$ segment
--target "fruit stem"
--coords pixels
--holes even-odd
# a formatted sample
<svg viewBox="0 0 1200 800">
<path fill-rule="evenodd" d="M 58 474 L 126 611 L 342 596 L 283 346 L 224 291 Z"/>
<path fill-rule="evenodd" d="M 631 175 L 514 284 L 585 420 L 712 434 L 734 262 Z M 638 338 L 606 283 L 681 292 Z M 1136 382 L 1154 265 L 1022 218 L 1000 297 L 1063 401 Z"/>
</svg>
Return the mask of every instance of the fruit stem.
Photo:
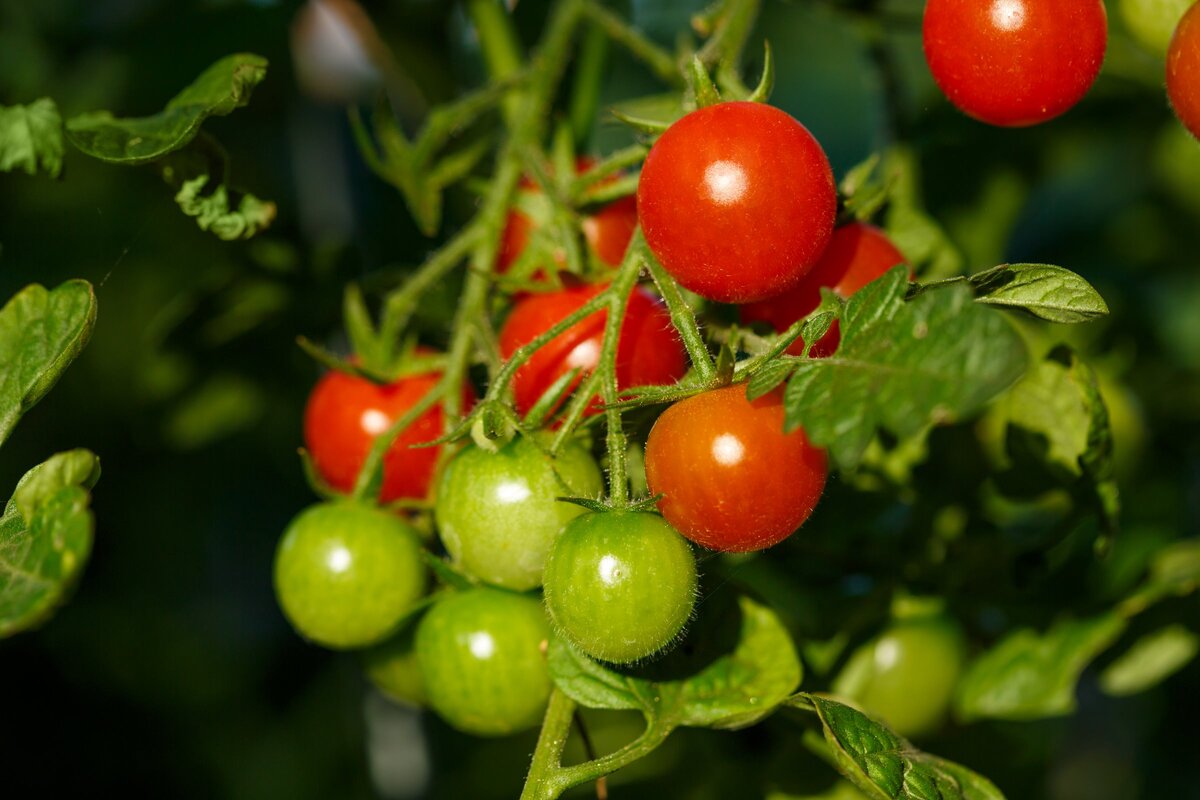
<svg viewBox="0 0 1200 800">
<path fill-rule="evenodd" d="M 468 0 L 467 10 L 478 35 L 489 75 L 493 78 L 500 79 L 512 76 L 521 70 L 524 60 L 522 49 L 508 11 L 498 0 Z M 515 123 L 520 112 L 521 98 L 518 93 L 512 93 L 504 101 L 505 116 L 510 126 Z"/>
<path fill-rule="evenodd" d="M 656 44 L 635 29 L 619 16 L 594 0 L 586 0 L 582 7 L 588 19 L 602 29 L 612 40 L 626 48 L 631 54 L 646 64 L 659 78 L 672 87 L 680 89 L 684 88 L 684 80 L 676 59 L 670 52 Z"/>
<path fill-rule="evenodd" d="M 558 777 L 563 773 L 561 758 L 569 733 L 576 707 L 576 703 L 555 686 L 551 693 L 535 751 L 520 800 L 552 800 L 560 796 L 569 786 Z"/>
<path fill-rule="evenodd" d="M 607 432 L 606 445 L 608 456 L 610 503 L 619 510 L 628 506 L 629 498 L 626 464 L 626 439 L 622 425 L 622 408 L 611 407 L 619 401 L 616 361 L 621 331 L 630 295 L 634 288 L 644 260 L 640 252 L 646 248 L 639 227 L 635 232 L 617 276 L 607 291 L 609 306 L 605 323 L 604 337 L 597 370 L 600 374 L 601 396 L 607 408 L 605 412 Z"/>
<path fill-rule="evenodd" d="M 569 116 L 572 133 L 577 149 L 585 148 L 589 141 L 599 105 L 601 85 L 605 76 L 605 67 L 608 59 L 609 39 L 604 29 L 592 24 L 585 33 L 577 60 L 569 108 Z"/>
<path fill-rule="evenodd" d="M 683 296 L 678 283 L 665 270 L 653 255 L 649 248 L 639 236 L 638 243 L 642 251 L 650 272 L 666 303 L 673 323 L 681 338 L 701 382 L 706 384 L 714 379 L 716 375 L 715 367 L 698 325 L 693 311 Z"/>
</svg>

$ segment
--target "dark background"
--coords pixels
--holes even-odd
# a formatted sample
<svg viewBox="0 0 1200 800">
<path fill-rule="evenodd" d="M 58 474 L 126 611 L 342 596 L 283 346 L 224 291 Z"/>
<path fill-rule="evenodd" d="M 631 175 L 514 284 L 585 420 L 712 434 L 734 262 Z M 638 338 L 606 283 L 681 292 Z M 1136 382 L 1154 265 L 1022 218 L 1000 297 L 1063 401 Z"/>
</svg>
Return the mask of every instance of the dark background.
<svg viewBox="0 0 1200 800">
<path fill-rule="evenodd" d="M 205 125 L 232 153 L 234 182 L 280 205 L 269 233 L 248 243 L 223 244 L 176 210 L 169 189 L 150 169 L 109 166 L 69 151 L 62 181 L 0 174 L 0 298 L 33 281 L 49 285 L 77 276 L 96 284 L 100 312 L 94 340 L 56 389 L 21 422 L 0 458 L 0 487 L 11 487 L 24 470 L 56 451 L 83 445 L 101 455 L 104 474 L 93 496 L 98 525 L 93 558 L 71 603 L 43 629 L 0 643 L 0 770 L 6 797 L 100 794 L 185 798 L 512 797 L 528 762 L 534 734 L 489 743 L 458 736 L 434 718 L 397 710 L 368 692 L 354 656 L 322 652 L 295 637 L 275 605 L 269 578 L 273 548 L 289 517 L 312 500 L 296 457 L 304 397 L 320 371 L 293 344 L 298 333 L 337 344 L 343 283 L 419 262 L 432 243 L 419 235 L 397 193 L 366 170 L 355 152 L 342 110 L 307 97 L 294 79 L 288 29 L 299 3 L 154 0 L 0 0 L 0 105 L 53 96 L 65 116 L 104 107 L 126 116 L 152 113 L 219 56 L 238 51 L 260 52 L 272 65 L 249 107 Z M 1125 500 L 1134 542 L 1195 535 L 1200 516 L 1200 149 L 1174 124 L 1160 86 L 1161 60 L 1129 41 L 1110 7 L 1113 35 L 1106 69 L 1087 101 L 1059 121 L 1030 130 L 994 130 L 958 115 L 935 91 L 920 55 L 919 2 L 888 3 L 899 116 L 890 121 L 882 83 L 854 14 L 829 2 L 775 2 L 760 23 L 779 60 L 775 102 L 802 120 L 822 140 L 839 175 L 899 133 L 920 156 L 926 203 L 963 250 L 968 271 L 1008 261 L 1060 263 L 1088 277 L 1112 305 L 1112 319 L 1068 334 L 1128 401 Z M 979 768 L 1015 799 L 1200 798 L 1189 770 L 1196 756 L 1194 720 L 1200 712 L 1200 664 L 1194 664 L 1158 689 L 1130 700 L 1105 699 L 1086 677 L 1077 717 L 1034 723 L 981 724 L 948 733 L 928 748 Z M 796 773 L 829 774 L 798 747 L 799 723 L 781 718 L 741 734 L 685 730 L 613 796 L 747 797 L 805 782 Z M 365 5 L 403 70 L 433 103 L 479 81 L 482 70 L 469 28 L 456 3 L 393 0 Z M 671 43 L 700 3 L 642 1 L 617 5 L 660 41 Z M 608 101 L 662 90 L 639 66 L 614 51 L 603 93 Z M 444 336 L 450 292 L 425 308 L 422 326 L 432 342 Z M 531 42 L 544 18 L 545 3 L 520 0 L 517 19 Z M 622 128 L 604 122 L 592 138 L 599 153 L 629 140 Z M 471 211 L 471 195 L 451 195 L 442 234 Z M 617 742 L 634 734 L 628 718 L 598 720 Z M 422 795 L 429 768 L 438 775 Z"/>
</svg>

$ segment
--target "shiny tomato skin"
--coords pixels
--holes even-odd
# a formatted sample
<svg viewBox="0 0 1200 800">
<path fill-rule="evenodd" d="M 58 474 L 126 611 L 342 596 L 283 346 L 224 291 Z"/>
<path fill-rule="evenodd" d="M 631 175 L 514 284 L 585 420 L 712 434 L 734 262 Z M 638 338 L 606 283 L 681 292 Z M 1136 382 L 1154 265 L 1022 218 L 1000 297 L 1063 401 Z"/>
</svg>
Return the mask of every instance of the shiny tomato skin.
<svg viewBox="0 0 1200 800">
<path fill-rule="evenodd" d="M 687 369 L 685 351 L 663 303 L 647 290 L 639 287 L 630 296 L 618 343 L 617 360 L 618 388 L 675 383 Z M 546 344 L 518 369 L 512 386 L 518 411 L 526 414 L 559 377 L 576 367 L 590 372 L 599 362 L 607 311 L 598 311 L 582 320 Z M 590 285 L 528 296 L 519 301 L 504 324 L 499 337 L 501 355 L 506 358 L 582 306 L 602 290 L 604 286 Z M 588 412 L 595 413 L 599 410 L 598 398 Z"/>
<path fill-rule="evenodd" d="M 897 265 L 905 263 L 905 257 L 880 229 L 865 223 L 855 222 L 836 229 L 828 247 L 818 263 L 797 287 L 766 300 L 741 306 L 739 310 L 744 323 L 763 321 L 772 326 L 776 332 L 781 332 L 816 309 L 820 303 L 820 289 L 825 286 L 842 298 L 847 298 Z M 812 357 L 825 357 L 836 351 L 840 336 L 836 322 L 828 333 L 809 351 Z M 795 355 L 803 354 L 804 342 L 799 338 L 787 351 Z"/>
<path fill-rule="evenodd" d="M 1084 97 L 1099 73 L 1107 45 L 1107 14 L 1102 0 L 929 0 L 925 6 L 923 32 L 925 56 L 936 83 L 956 107 L 977 120 L 997 126 L 1018 127 L 1041 123 L 1067 111 Z"/>
<path fill-rule="evenodd" d="M 385 386 L 333 369 L 320 379 L 309 396 L 304 417 L 304 441 L 320 475 L 333 489 L 349 493 L 375 438 L 424 397 L 441 378 L 438 372 L 403 377 Z M 414 448 L 409 446 L 437 439 L 443 432 L 443 414 L 440 406 L 436 405 L 423 414 L 399 436 L 385 456 L 380 501 L 387 502 L 404 498 L 423 499 L 428 495 L 440 448 Z M 472 395 L 467 391 L 463 399 L 470 401 Z"/>
<path fill-rule="evenodd" d="M 735 385 L 694 396 L 673 404 L 658 418 L 647 439 L 645 454 L 646 475 L 651 494 L 663 494 L 658 506 L 666 521 L 692 542 L 723 552 L 744 552 L 765 549 L 787 538 L 810 516 L 822 493 L 828 473 L 825 452 L 811 445 L 802 430 L 785 435 L 782 396 L 778 391 L 749 402 L 744 385 Z"/>
<path fill-rule="evenodd" d="M 637 193 L 638 213 L 647 242 L 665 269 L 685 287 L 709 299 L 729 303 L 744 303 L 764 299 L 795 286 L 821 257 L 833 231 L 837 201 L 832 169 L 822 147 L 802 124 L 778 108 L 751 102 L 725 102 L 699 109 L 676 121 L 656 142 L 645 160 Z"/>
<path fill-rule="evenodd" d="M 584 217 L 582 223 L 584 237 L 591 250 L 602 263 L 615 267 L 621 263 L 638 221 L 636 199 L 630 196 L 615 201 Z M 503 275 L 524 252 L 537 223 L 526 214 L 514 209 L 509 213 L 501 240 L 496 271 Z M 576 163 L 576 174 L 583 174 L 595 164 L 595 159 L 580 156 Z M 536 193 L 540 191 L 532 180 L 525 178 L 520 183 L 521 190 Z M 536 272 L 533 276 L 534 283 L 545 280 L 544 273 Z M 613 176 L 600 182 L 601 185 L 615 181 L 618 176 Z"/>
<path fill-rule="evenodd" d="M 1192 6 L 1182 18 L 1172 38 L 1167 57 L 1167 68 L 1166 79 L 1168 96 L 1175 113 L 1187 129 L 1196 137 L 1200 139 L 1200 3 Z"/>
</svg>

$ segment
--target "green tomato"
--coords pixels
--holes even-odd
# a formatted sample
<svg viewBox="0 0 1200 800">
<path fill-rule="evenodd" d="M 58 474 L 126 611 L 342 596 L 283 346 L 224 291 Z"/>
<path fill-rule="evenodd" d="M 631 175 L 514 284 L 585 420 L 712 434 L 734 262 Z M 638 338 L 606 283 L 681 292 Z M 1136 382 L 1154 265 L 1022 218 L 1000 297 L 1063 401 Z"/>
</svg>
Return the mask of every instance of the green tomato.
<svg viewBox="0 0 1200 800">
<path fill-rule="evenodd" d="M 1180 20 L 1195 0 L 1121 0 L 1119 8 L 1122 19 L 1134 38 L 1147 49 L 1159 55 L 1165 55 L 1172 36 Z"/>
<path fill-rule="evenodd" d="M 545 567 L 545 599 L 552 621 L 565 638 L 593 657 L 616 663 L 627 663 L 652 655 L 673 641 L 689 618 L 695 601 L 697 578 L 695 559 L 687 542 L 662 517 L 647 512 L 613 512 L 584 514 L 569 523 L 554 546 Z"/>
<path fill-rule="evenodd" d="M 924 735 L 936 730 L 945 719 L 965 663 L 965 643 L 963 634 L 958 624 L 943 616 L 928 616 L 896 622 L 877 637 L 855 651 L 832 687 L 834 692 L 857 702 L 867 711 L 883 720 L 898 734 L 908 737 Z"/>
<path fill-rule="evenodd" d="M 545 559 L 554 541 L 567 522 L 585 512 L 580 506 L 555 500 L 562 496 L 599 497 L 603 491 L 603 479 L 596 463 L 584 446 L 572 442 L 563 447 L 556 459 L 545 455 L 530 438 L 518 437 L 495 453 L 471 445 L 458 454 L 445 468 L 437 492 L 436 519 L 442 541 L 456 563 L 470 573 L 490 583 L 522 592 L 541 585 Z"/>
<path fill-rule="evenodd" d="M 543 649 L 549 635 L 549 624 L 541 603 L 532 597 L 479 586 L 441 599 L 423 618 L 417 627 L 416 642 L 418 661 L 430 706 L 453 727 L 478 736 L 503 735 L 535 727 L 540 721 L 552 687 Z"/>
<path fill-rule="evenodd" d="M 288 619 L 301 635 L 317 643 L 336 649 L 362 647 L 376 643 L 391 632 L 425 591 L 426 577 L 417 536 L 401 518 L 379 509 L 345 501 L 313 505 L 299 514 L 290 524 L 277 549 L 274 574 L 278 602 Z"/>
<path fill-rule="evenodd" d="M 420 670 L 415 645 L 415 625 L 409 624 L 399 633 L 366 651 L 364 655 L 364 668 L 369 679 L 384 695 L 399 703 L 419 707 L 427 704 L 427 696 Z"/>
</svg>

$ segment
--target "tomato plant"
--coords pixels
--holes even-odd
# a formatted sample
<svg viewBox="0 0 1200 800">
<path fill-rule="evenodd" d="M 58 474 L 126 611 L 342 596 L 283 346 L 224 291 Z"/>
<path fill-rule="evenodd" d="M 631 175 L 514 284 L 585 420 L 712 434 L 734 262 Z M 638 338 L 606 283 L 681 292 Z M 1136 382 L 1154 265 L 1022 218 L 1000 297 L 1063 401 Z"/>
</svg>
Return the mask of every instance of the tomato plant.
<svg viewBox="0 0 1200 800">
<path fill-rule="evenodd" d="M 275 561 L 275 584 L 279 602 L 290 621 L 303 636 L 328 647 L 351 648 L 376 643 L 393 630 L 424 592 L 426 580 L 416 535 L 400 518 L 374 508 L 346 502 L 314 505 L 294 518 L 280 542 Z"/>
<path fill-rule="evenodd" d="M 579 444 L 565 446 L 555 458 L 545 454 L 531 439 L 519 437 L 494 453 L 476 446 L 463 450 L 447 466 L 438 486 L 436 516 L 440 539 L 456 562 L 470 573 L 494 584 L 522 591 L 540 586 L 545 558 L 564 524 L 584 511 L 580 507 L 556 501 L 561 496 L 597 496 L 604 489 L 600 471 L 589 453 Z"/>
<path fill-rule="evenodd" d="M 532 598 L 495 589 L 475 588 L 441 598 L 421 620 L 417 628 L 416 643 L 421 676 L 429 703 L 442 718 L 458 729 L 478 735 L 502 735 L 532 727 L 539 722 L 550 692 L 550 679 L 542 651 L 550 631 L 541 603 Z"/>
<path fill-rule="evenodd" d="M 377 384 L 368 379 L 333 370 L 323 376 L 312 390 L 305 410 L 304 429 L 305 444 L 321 477 L 336 490 L 349 494 L 376 437 L 385 431 L 421 399 L 437 382 L 439 375 L 434 373 L 405 376 L 385 385 Z M 408 498 L 424 499 L 428 494 L 438 457 L 439 448 L 415 448 L 411 445 L 428 443 L 439 436 L 444 424 L 441 407 L 434 407 L 419 416 L 392 444 L 385 457 L 380 497 L 384 502 Z"/>
<path fill-rule="evenodd" d="M 673 383 L 683 375 L 686 368 L 685 353 L 664 306 L 647 291 L 639 288 L 630 296 L 617 347 L 616 374 L 619 388 Z M 537 351 L 516 372 L 512 386 L 517 410 L 522 413 L 530 411 L 542 396 L 562 377 L 573 370 L 580 370 L 575 385 L 599 363 L 606 316 L 606 312 L 598 311 L 573 325 Z M 506 321 L 499 338 L 501 355 L 508 358 L 521 346 L 528 344 L 597 295 L 603 287 L 584 286 L 527 297 L 516 305 Z M 600 409 L 597 401 L 588 409 L 592 414 Z"/>
<path fill-rule="evenodd" d="M 822 147 L 803 125 L 783 111 L 765 105 L 746 102 L 729 102 L 698 109 L 672 125 L 655 143 L 646 159 L 638 186 L 638 213 L 649 245 L 665 269 L 689 289 L 716 301 L 742 303 L 765 299 L 795 286 L 811 269 L 829 243 L 837 204 L 832 172 Z"/>
<path fill-rule="evenodd" d="M 659 516 L 647 513 L 608 512 L 581 516 L 568 524 L 553 546 L 545 568 L 545 598 L 550 617 L 563 635 L 590 655 L 610 662 L 630 662 L 650 656 L 671 642 L 687 621 L 694 603 L 697 582 L 695 562 L 687 543 Z"/>
<path fill-rule="evenodd" d="M 891 268 L 905 262 L 905 257 L 880 229 L 868 224 L 855 222 L 836 229 L 828 247 L 815 267 L 797 287 L 766 300 L 741 306 L 740 315 L 744 322 L 766 322 L 778 332 L 782 332 L 817 309 L 821 301 L 821 287 L 828 288 L 842 298 L 848 298 L 864 286 L 883 275 Z M 812 346 L 811 357 L 826 357 L 836 350 L 839 338 L 836 322 L 829 332 Z M 787 351 L 802 356 L 804 348 L 804 340 L 797 340 Z"/>
<path fill-rule="evenodd" d="M 742 552 L 768 548 L 794 533 L 812 513 L 826 484 L 827 464 L 825 453 L 811 444 L 802 430 L 785 433 L 782 397 L 774 393 L 749 402 L 743 386 L 733 386 L 701 394 L 673 405 L 660 416 L 646 440 L 646 474 L 651 493 L 662 493 L 659 507 L 667 521 L 693 542 L 721 551 Z"/>
<path fill-rule="evenodd" d="M 1082 99 L 1098 76 L 1107 46 L 1107 13 L 1101 0 L 932 0 L 925 6 L 923 31 L 925 55 L 936 83 L 956 107 L 980 121 L 1000 126 L 1026 126 L 1044 122 L 1065 113 Z"/>
<path fill-rule="evenodd" d="M 1173 108 L 1181 121 L 1195 137 L 1200 138 L 1200 11 L 1194 3 L 1180 21 L 1172 37 L 1167 56 L 1167 93 Z"/>
</svg>

